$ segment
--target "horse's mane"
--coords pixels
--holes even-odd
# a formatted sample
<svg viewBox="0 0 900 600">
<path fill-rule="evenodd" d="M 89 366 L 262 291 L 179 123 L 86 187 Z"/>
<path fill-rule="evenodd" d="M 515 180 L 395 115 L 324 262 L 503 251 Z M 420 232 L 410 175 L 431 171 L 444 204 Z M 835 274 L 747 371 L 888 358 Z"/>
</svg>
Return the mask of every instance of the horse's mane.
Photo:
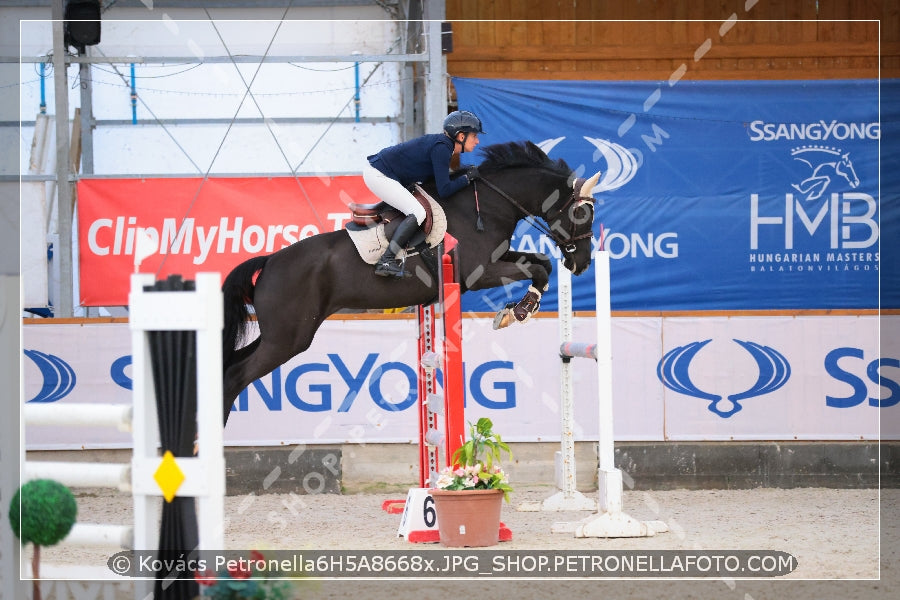
<svg viewBox="0 0 900 600">
<path fill-rule="evenodd" d="M 487 174 L 508 168 L 517 167 L 526 167 L 541 168 L 558 173 L 563 176 L 568 177 L 571 172 L 570 168 L 563 159 L 553 160 L 536 145 L 529 141 L 520 142 L 515 141 L 504 143 L 496 144 L 481 148 L 480 152 L 485 155 L 485 160 L 479 164 L 479 172 Z"/>
</svg>

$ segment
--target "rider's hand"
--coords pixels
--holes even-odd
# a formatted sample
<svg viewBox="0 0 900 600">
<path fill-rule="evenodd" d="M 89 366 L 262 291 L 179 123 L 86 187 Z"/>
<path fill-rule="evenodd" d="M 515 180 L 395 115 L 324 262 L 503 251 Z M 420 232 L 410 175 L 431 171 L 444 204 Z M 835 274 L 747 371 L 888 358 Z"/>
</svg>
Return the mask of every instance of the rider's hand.
<svg viewBox="0 0 900 600">
<path fill-rule="evenodd" d="M 470 166 L 466 168 L 466 173 L 465 175 L 469 183 L 473 182 L 476 179 L 480 177 L 479 171 L 477 166 Z"/>
</svg>

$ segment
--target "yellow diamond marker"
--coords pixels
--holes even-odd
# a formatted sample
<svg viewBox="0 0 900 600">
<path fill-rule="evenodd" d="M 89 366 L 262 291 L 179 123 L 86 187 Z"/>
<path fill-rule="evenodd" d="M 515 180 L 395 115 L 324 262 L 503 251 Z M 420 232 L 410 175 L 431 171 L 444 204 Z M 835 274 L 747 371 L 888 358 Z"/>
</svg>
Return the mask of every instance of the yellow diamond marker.
<svg viewBox="0 0 900 600">
<path fill-rule="evenodd" d="M 174 498 L 176 492 L 186 477 L 177 464 L 171 451 L 167 449 L 158 468 L 154 474 L 154 478 L 163 493 L 166 502 L 171 502 Z"/>
</svg>

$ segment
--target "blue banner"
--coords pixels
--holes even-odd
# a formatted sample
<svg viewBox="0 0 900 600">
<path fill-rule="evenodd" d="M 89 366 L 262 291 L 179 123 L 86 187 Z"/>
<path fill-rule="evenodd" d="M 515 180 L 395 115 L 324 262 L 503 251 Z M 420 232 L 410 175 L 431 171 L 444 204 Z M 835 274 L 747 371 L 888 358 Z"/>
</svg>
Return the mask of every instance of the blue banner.
<svg viewBox="0 0 900 600">
<path fill-rule="evenodd" d="M 477 113 L 484 123 L 483 145 L 527 138 L 588 176 L 599 170 L 604 174 L 596 189 L 595 235 L 599 238 L 601 222 L 612 261 L 612 308 L 616 310 L 858 309 L 900 307 L 900 278 L 896 259 L 900 253 L 900 167 L 896 140 L 900 107 L 900 80 L 792 81 L 716 81 L 642 82 L 485 80 L 455 78 L 459 107 Z M 485 312 L 522 296 L 521 284 L 503 289 L 469 293 L 463 298 L 463 310 Z M 555 245 L 526 223 L 521 223 L 513 240 L 513 249 L 558 254 Z M 573 280 L 575 310 L 594 309 L 592 270 Z M 556 310 L 555 285 L 542 300 L 542 309 Z"/>
</svg>

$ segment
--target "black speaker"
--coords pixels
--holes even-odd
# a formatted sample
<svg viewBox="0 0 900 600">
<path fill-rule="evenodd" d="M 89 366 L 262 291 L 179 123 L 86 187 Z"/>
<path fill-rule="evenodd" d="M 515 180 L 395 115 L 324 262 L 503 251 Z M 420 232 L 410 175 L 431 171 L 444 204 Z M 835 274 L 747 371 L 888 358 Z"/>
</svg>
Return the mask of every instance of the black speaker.
<svg viewBox="0 0 900 600">
<path fill-rule="evenodd" d="M 101 38 L 101 5 L 100 0 L 67 0 L 64 9 L 64 39 L 66 46 L 73 46 L 80 54 L 84 53 L 85 47 L 98 44 Z"/>
<path fill-rule="evenodd" d="M 453 52 L 453 34 L 451 22 L 441 22 L 441 44 L 442 54 L 448 54 Z"/>
</svg>

